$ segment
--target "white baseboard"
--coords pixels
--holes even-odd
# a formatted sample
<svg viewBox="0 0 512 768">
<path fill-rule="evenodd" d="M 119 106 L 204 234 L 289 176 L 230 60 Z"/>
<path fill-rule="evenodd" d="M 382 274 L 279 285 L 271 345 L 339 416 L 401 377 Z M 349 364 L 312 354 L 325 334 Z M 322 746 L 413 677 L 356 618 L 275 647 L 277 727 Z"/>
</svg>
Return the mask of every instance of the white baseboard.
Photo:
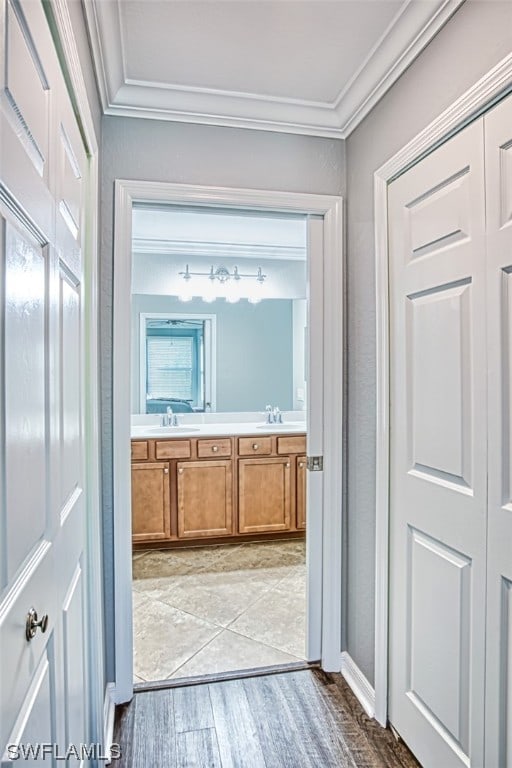
<svg viewBox="0 0 512 768">
<path fill-rule="evenodd" d="M 372 718 L 375 716 L 375 691 L 359 668 L 347 652 L 341 653 L 341 673 L 350 687 L 368 716 Z"/>
<path fill-rule="evenodd" d="M 110 764 L 111 760 L 111 751 L 113 740 L 115 716 L 115 704 L 113 695 L 114 683 L 108 683 L 105 690 L 104 705 L 104 739 L 103 743 L 104 753 L 107 757 L 106 764 Z"/>
</svg>

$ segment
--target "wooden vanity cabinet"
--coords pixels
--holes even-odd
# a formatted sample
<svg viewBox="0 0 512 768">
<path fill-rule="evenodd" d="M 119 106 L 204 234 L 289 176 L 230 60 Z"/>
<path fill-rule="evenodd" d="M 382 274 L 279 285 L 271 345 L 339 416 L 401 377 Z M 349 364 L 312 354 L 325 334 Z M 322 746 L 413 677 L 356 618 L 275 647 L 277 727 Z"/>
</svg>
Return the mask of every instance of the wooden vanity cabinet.
<svg viewBox="0 0 512 768">
<path fill-rule="evenodd" d="M 178 538 L 194 538 L 228 536 L 233 534 L 233 497 L 232 460 L 177 462 L 177 486 Z"/>
<path fill-rule="evenodd" d="M 291 462 L 290 457 L 240 459 L 238 467 L 239 484 L 238 489 L 238 524 L 240 533 L 255 533 L 290 530 L 291 520 Z"/>
<path fill-rule="evenodd" d="M 305 455 L 296 457 L 296 525 L 297 529 L 305 530 L 306 526 L 306 512 L 307 490 L 306 482 L 307 480 L 307 469 L 306 465 L 307 457 Z"/>
<path fill-rule="evenodd" d="M 285 535 L 296 537 L 303 535 L 305 527 L 306 489 L 306 435 L 280 433 L 248 436 L 140 439 L 132 441 L 132 514 L 133 544 L 139 546 L 175 546 L 197 544 L 210 540 L 219 543 L 232 539 L 245 540 L 267 539 Z"/>
<path fill-rule="evenodd" d="M 169 467 L 169 462 L 141 462 L 132 464 L 132 537 L 134 542 L 166 540 L 170 538 L 171 534 Z"/>
</svg>

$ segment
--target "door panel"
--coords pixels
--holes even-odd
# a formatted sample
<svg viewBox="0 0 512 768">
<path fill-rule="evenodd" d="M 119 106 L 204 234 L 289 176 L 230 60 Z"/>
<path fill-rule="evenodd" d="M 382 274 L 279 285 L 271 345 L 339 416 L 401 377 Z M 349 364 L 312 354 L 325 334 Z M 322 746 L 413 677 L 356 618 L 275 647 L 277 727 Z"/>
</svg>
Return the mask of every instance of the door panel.
<svg viewBox="0 0 512 768">
<path fill-rule="evenodd" d="M 48 246 L 32 239 L 28 232 L 5 221 L 5 354 L 9 364 L 5 378 L 5 449 L 6 471 L 6 504 L 8 509 L 16 509 L 16 515 L 8 516 L 6 524 L 5 553 L 8 565 L 7 578 L 12 579 L 45 536 L 49 538 L 47 511 L 44 504 L 47 492 L 46 463 L 47 459 L 45 409 L 49 404 L 48 393 L 47 368 L 49 364 L 48 347 L 45 327 L 48 304 L 46 291 Z"/>
<path fill-rule="evenodd" d="M 289 529 L 291 520 L 291 460 L 290 457 L 270 458 L 239 459 L 239 533 L 247 533 Z"/>
<path fill-rule="evenodd" d="M 183 538 L 194 538 L 202 536 L 219 536 L 233 534 L 233 497 L 232 464 L 231 460 L 220 460 L 217 461 L 179 462 L 177 466 L 178 477 L 177 482 L 178 506 L 178 537 Z"/>
<path fill-rule="evenodd" d="M 86 514 L 83 448 L 82 228 L 83 202 L 82 180 L 86 174 L 87 160 L 42 3 L 0 1 L 1 35 L 0 130 L 2 136 L 0 202 L 0 350 L 2 354 L 0 389 L 0 593 L 0 658 L 10 661 L 0 666 L 0 759 L 8 742 L 21 745 L 24 741 L 56 743 L 63 752 L 68 738 L 78 744 L 90 741 L 87 667 L 89 628 L 85 587 Z M 47 630 L 38 629 L 31 640 L 26 639 L 25 618 L 31 608 L 48 617 Z"/>
<path fill-rule="evenodd" d="M 509 97 L 484 117 L 486 175 L 488 256 L 488 317 L 489 411 L 488 442 L 489 446 L 487 616 L 486 759 L 487 767 L 512 768 L 512 374 L 512 98 Z"/>
<path fill-rule="evenodd" d="M 142 464 L 132 464 L 131 482 L 132 498 L 132 533 L 134 541 L 169 539 L 171 534 L 170 513 L 170 499 L 169 466 L 168 462 L 157 462 Z"/>
<path fill-rule="evenodd" d="M 406 334 L 410 341 L 408 390 L 411 402 L 411 412 L 408 425 L 408 438 L 411 454 L 409 462 L 416 475 L 434 483 L 441 479 L 469 489 L 472 458 L 471 431 L 471 370 L 470 345 L 467 338 L 471 327 L 471 280 L 440 286 L 407 296 L 406 323 Z"/>
<path fill-rule="evenodd" d="M 483 122 L 479 120 L 389 185 L 391 393 L 390 559 L 390 720 L 424 766 L 432 768 L 482 764 L 483 759 L 486 521 L 486 443 L 485 220 L 483 145 Z"/>
</svg>

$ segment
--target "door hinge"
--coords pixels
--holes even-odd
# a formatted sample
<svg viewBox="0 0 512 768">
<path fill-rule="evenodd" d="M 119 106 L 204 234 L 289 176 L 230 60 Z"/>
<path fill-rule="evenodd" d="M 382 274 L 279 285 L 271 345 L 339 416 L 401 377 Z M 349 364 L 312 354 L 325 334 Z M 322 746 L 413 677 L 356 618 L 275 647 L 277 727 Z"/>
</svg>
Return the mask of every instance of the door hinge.
<svg viewBox="0 0 512 768">
<path fill-rule="evenodd" d="M 323 471 L 323 456 L 307 456 L 307 462 L 306 466 L 309 471 Z"/>
</svg>

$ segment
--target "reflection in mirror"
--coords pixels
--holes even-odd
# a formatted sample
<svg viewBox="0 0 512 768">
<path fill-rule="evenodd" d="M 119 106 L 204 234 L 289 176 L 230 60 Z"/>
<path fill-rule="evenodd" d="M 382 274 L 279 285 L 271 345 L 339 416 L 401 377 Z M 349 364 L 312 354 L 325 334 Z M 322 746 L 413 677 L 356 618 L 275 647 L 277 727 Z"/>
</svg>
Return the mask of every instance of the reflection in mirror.
<svg viewBox="0 0 512 768">
<path fill-rule="evenodd" d="M 212 374 L 211 361 L 215 356 L 215 350 L 212 346 L 212 326 L 215 322 L 215 318 L 187 317 L 172 314 L 156 316 L 141 315 L 141 353 L 140 364 L 141 380 L 141 413 L 165 413 L 167 408 L 171 407 L 174 413 L 210 410 L 212 405 L 211 388 Z"/>
<path fill-rule="evenodd" d="M 174 412 L 235 411 L 263 411 L 268 402 L 282 410 L 305 410 L 306 404 L 305 344 L 307 318 L 306 299 L 306 218 L 240 212 L 184 210 L 166 206 L 139 206 L 133 210 L 132 302 L 132 413 L 164 413 L 169 405 Z"/>
</svg>

